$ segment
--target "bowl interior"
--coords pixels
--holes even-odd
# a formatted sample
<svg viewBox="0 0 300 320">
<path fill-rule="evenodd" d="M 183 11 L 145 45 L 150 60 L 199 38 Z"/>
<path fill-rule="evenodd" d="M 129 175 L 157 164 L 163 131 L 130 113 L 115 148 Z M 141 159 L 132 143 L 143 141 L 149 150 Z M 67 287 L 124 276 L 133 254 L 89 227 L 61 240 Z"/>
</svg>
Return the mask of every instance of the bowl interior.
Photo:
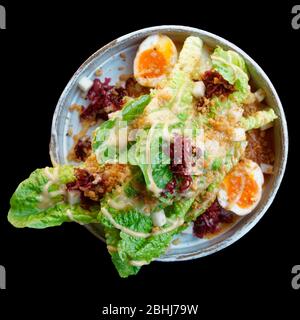
<svg viewBox="0 0 300 320">
<path fill-rule="evenodd" d="M 121 76 L 132 74 L 132 64 L 139 43 L 148 35 L 159 32 L 169 35 L 176 42 L 181 44 L 188 35 L 198 35 L 209 47 L 221 46 L 226 49 L 232 49 L 242 55 L 245 60 L 254 85 L 266 91 L 266 103 L 273 108 L 279 117 L 274 126 L 275 156 L 274 174 L 268 180 L 265 186 L 262 199 L 257 208 L 250 214 L 238 220 L 226 230 L 211 239 L 199 239 L 193 236 L 190 228 L 177 237 L 180 241 L 175 241 L 176 245 L 172 244 L 164 256 L 157 260 L 164 261 L 185 260 L 208 255 L 225 247 L 236 241 L 253 227 L 263 215 L 271 203 L 280 184 L 285 167 L 287 152 L 287 134 L 284 113 L 279 99 L 270 81 L 262 70 L 252 59 L 236 46 L 219 37 L 201 30 L 187 27 L 173 26 L 161 26 L 138 31 L 120 38 L 110 43 L 91 56 L 79 69 L 74 75 L 65 89 L 59 101 L 54 113 L 50 147 L 50 154 L 53 163 L 69 163 L 67 156 L 73 143 L 72 138 L 67 135 L 70 128 L 75 134 L 81 130 L 77 112 L 69 112 L 69 108 L 73 103 L 87 105 L 81 97 L 77 85 L 78 79 L 83 76 L 93 79 L 96 72 L 100 67 L 103 71 L 102 79 L 108 77 L 112 79 L 112 83 L 118 82 Z M 103 239 L 102 227 L 98 225 L 90 225 L 86 227 L 97 236 Z"/>
</svg>

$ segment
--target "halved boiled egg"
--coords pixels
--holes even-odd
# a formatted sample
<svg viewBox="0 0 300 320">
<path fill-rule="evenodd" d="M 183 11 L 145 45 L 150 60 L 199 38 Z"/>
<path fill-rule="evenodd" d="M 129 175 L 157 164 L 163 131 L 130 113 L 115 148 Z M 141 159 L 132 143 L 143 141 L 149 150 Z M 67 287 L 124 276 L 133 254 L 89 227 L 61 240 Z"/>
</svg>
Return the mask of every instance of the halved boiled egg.
<svg viewBox="0 0 300 320">
<path fill-rule="evenodd" d="M 143 86 L 150 87 L 156 87 L 168 76 L 175 64 L 178 56 L 176 47 L 172 40 L 168 36 L 160 34 L 156 34 L 148 37 L 141 43 L 138 49 L 134 62 L 134 76 L 138 83 Z"/>
<path fill-rule="evenodd" d="M 218 200 L 221 206 L 226 209 L 231 211 L 241 216 L 245 215 L 249 213 L 256 207 L 259 202 L 261 198 L 262 192 L 262 187 L 264 182 L 264 178 L 263 173 L 261 169 L 258 164 L 248 159 L 245 159 L 240 161 L 238 165 L 235 166 L 225 178 L 221 185 L 218 195 Z"/>
</svg>

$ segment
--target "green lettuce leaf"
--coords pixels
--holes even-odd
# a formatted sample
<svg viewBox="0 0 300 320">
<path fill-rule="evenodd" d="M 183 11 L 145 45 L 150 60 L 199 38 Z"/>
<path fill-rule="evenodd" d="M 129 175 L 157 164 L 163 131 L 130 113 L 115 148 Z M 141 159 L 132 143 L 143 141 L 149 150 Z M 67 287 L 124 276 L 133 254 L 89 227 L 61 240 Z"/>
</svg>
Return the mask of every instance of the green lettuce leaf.
<svg viewBox="0 0 300 320">
<path fill-rule="evenodd" d="M 182 199 L 178 201 L 176 201 L 170 206 L 165 209 L 166 215 L 169 217 L 184 217 L 186 213 L 187 213 L 194 201 L 194 197 L 187 199 Z"/>
<path fill-rule="evenodd" d="M 183 226 L 175 229 L 169 232 L 151 236 L 146 238 L 136 237 L 116 229 L 113 227 L 105 227 L 106 238 L 110 238 L 109 243 L 113 243 L 116 249 L 111 252 L 113 262 L 121 277 L 127 277 L 138 272 L 141 267 L 135 263 L 148 264 L 154 259 L 162 255 L 166 251 L 172 240 L 173 236 L 182 230 Z M 141 222 L 143 219 L 141 212 L 140 216 L 136 215 L 131 216 L 131 219 L 125 219 L 122 225 L 133 230 L 138 230 L 144 232 L 149 232 L 148 228 L 135 228 L 138 226 L 147 226 Z M 126 212 L 119 212 L 118 215 L 127 215 L 131 213 L 131 211 Z M 137 221 L 132 220 L 133 216 Z"/>
<path fill-rule="evenodd" d="M 107 244 L 113 262 L 120 276 L 125 277 L 136 274 L 140 269 L 141 265 L 150 263 L 154 259 L 165 253 L 171 242 L 174 235 L 186 228 L 186 224 L 180 225 L 172 230 L 159 234 L 155 234 L 145 237 L 136 236 L 127 230 L 138 232 L 145 234 L 151 234 L 153 226 L 151 216 L 147 213 L 144 205 L 142 209 L 139 204 L 133 202 L 131 207 L 125 209 L 117 210 L 109 206 L 109 201 L 114 198 L 116 193 L 119 194 L 121 190 L 117 190 L 105 198 L 101 203 L 102 211 L 104 207 L 113 218 L 115 223 L 128 229 L 116 228 L 106 216 L 100 212 L 98 219 L 105 227 L 105 232 Z M 174 203 L 165 209 L 165 213 L 170 221 L 174 221 L 179 218 L 183 218 L 188 211 L 194 199 L 185 199 Z M 124 190 L 128 188 L 128 183 L 125 183 Z M 170 222 L 162 228 L 162 230 L 170 225 Z"/>
<path fill-rule="evenodd" d="M 144 232 L 146 233 L 151 231 L 152 226 L 152 222 L 151 217 L 147 216 L 139 211 L 135 209 L 131 208 L 127 210 L 117 210 L 113 208 L 108 206 L 104 203 L 102 203 L 102 209 L 104 206 L 113 217 L 116 222 L 117 223 L 134 231 L 139 232 Z M 107 219 L 105 215 L 101 214 L 100 213 L 99 218 L 101 223 L 106 227 L 114 227 L 108 219 Z"/>
<path fill-rule="evenodd" d="M 141 268 L 137 266 L 133 266 L 127 263 L 124 263 L 124 262 L 120 257 L 119 253 L 115 252 L 113 252 L 112 254 L 111 252 L 112 261 L 120 276 L 120 277 L 125 278 L 126 278 L 131 275 L 136 275 L 140 269 Z"/>
<path fill-rule="evenodd" d="M 147 106 L 151 99 L 151 96 L 149 95 L 144 95 L 140 97 L 129 102 L 123 107 L 122 112 L 122 119 L 125 121 L 131 121 L 135 119 L 142 114 L 146 106 Z"/>
<path fill-rule="evenodd" d="M 237 53 L 231 50 L 225 50 L 219 47 L 217 47 L 211 56 L 213 68 L 215 70 L 222 75 L 222 77 L 235 87 L 235 91 L 225 100 L 218 98 L 213 98 L 214 109 L 223 108 L 223 109 L 230 108 L 233 103 L 237 103 L 239 105 L 245 102 L 250 93 L 250 87 L 248 83 L 249 79 L 245 62 L 241 56 Z"/>
<path fill-rule="evenodd" d="M 146 264 L 150 263 L 154 259 L 162 255 L 166 250 L 170 244 L 174 235 L 178 232 L 178 230 L 170 232 L 149 237 L 150 238 L 145 239 L 133 237 L 125 233 L 121 233 L 121 240 L 118 246 L 118 251 L 119 255 L 124 262 L 141 261 Z"/>
<path fill-rule="evenodd" d="M 144 95 L 138 98 L 130 100 L 116 116 L 106 121 L 96 128 L 93 134 L 93 140 L 92 147 L 97 159 L 98 163 L 102 164 L 105 163 L 114 163 L 118 162 L 119 156 L 122 151 L 126 146 L 119 148 L 119 135 L 122 136 L 122 129 L 126 129 L 127 124 L 141 115 L 151 99 L 150 95 Z"/>
<path fill-rule="evenodd" d="M 174 73 L 175 71 L 176 73 L 178 68 L 179 69 L 183 71 L 187 76 L 193 79 L 197 79 L 199 78 L 199 74 L 201 61 L 200 57 L 201 57 L 203 45 L 203 41 L 198 37 L 192 36 L 186 38 L 182 49 L 180 53 L 177 65 L 176 64 Z"/>
<path fill-rule="evenodd" d="M 234 51 L 230 50 L 225 50 L 218 46 L 214 51 L 211 57 L 212 61 L 213 68 L 222 75 L 225 80 L 234 85 L 235 85 L 244 81 L 248 81 L 248 78 L 246 65 L 243 59 L 239 54 Z"/>
<path fill-rule="evenodd" d="M 243 128 L 247 131 L 252 129 L 256 129 L 264 126 L 272 122 L 276 119 L 278 118 L 273 109 L 269 108 L 271 109 L 268 109 L 256 112 L 255 114 L 247 117 L 243 117 L 241 120 L 241 124 Z"/>
<path fill-rule="evenodd" d="M 142 238 L 131 236 L 113 226 L 106 216 L 100 213 L 98 219 L 105 227 L 105 235 L 108 248 L 112 257 L 112 261 L 121 277 L 127 277 L 135 274 L 139 271 L 140 267 L 134 266 L 130 263 L 135 252 L 143 245 L 146 240 Z M 111 215 L 116 223 L 133 231 L 147 233 L 151 231 L 152 225 L 152 221 L 150 217 L 146 216 L 137 210 L 132 208 L 127 210 L 116 210 L 108 206 L 102 201 L 102 205 Z"/>
<path fill-rule="evenodd" d="M 106 240 L 107 247 L 112 259 L 112 261 L 119 274 L 122 278 L 125 278 L 131 275 L 135 275 L 140 269 L 140 267 L 130 265 L 129 263 L 124 263 L 119 254 L 116 250 L 118 246 L 118 242 L 120 241 L 120 233 L 118 229 L 110 227 L 104 227 L 104 229 Z"/>
<path fill-rule="evenodd" d="M 8 215 L 8 219 L 11 224 L 18 228 L 29 227 L 37 229 L 61 225 L 64 222 L 74 221 L 83 224 L 95 222 L 97 213 L 100 208 L 94 208 L 90 211 L 85 210 L 80 207 L 79 203 L 71 205 L 65 202 L 65 187 L 66 183 L 74 181 L 75 179 L 73 166 L 65 165 L 54 168 L 37 169 L 33 172 L 28 179 L 24 180 L 17 188 L 10 201 L 10 209 Z M 49 177 L 52 177 L 52 184 L 50 181 Z"/>
<path fill-rule="evenodd" d="M 92 145 L 94 153 L 98 148 L 102 147 L 102 150 L 105 150 L 106 146 L 102 146 L 107 140 L 108 139 L 111 132 L 111 129 L 114 129 L 116 124 L 117 119 L 111 119 L 104 122 L 99 126 L 96 129 L 93 133 L 93 145 Z"/>
<path fill-rule="evenodd" d="M 126 123 L 118 118 L 110 119 L 103 123 L 94 131 L 93 138 L 93 142 L 92 147 L 97 159 L 99 164 L 112 163 L 117 163 L 119 158 L 120 152 L 119 143 L 119 134 L 120 130 L 126 128 Z"/>
<path fill-rule="evenodd" d="M 154 134 L 149 134 L 149 131 L 145 131 L 142 135 L 138 137 L 137 141 L 130 149 L 128 155 L 129 163 L 132 165 L 138 165 L 143 173 L 146 185 L 149 190 L 153 192 L 158 196 L 172 178 L 173 177 L 172 173 L 169 168 L 170 160 L 169 156 L 163 151 L 166 146 L 167 148 L 167 142 L 164 141 L 162 127 L 160 126 L 150 128 Z M 150 156 L 150 161 L 147 157 L 147 150 Z M 150 151 L 146 149 L 150 147 Z"/>
</svg>

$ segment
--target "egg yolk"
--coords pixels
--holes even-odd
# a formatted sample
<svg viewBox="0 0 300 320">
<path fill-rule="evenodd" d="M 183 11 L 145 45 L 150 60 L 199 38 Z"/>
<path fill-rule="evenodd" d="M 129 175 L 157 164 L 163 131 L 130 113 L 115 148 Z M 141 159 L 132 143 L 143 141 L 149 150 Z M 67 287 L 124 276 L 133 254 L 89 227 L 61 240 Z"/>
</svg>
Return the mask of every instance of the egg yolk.
<svg viewBox="0 0 300 320">
<path fill-rule="evenodd" d="M 167 62 L 163 54 L 155 48 L 151 48 L 142 52 L 139 58 L 138 69 L 143 77 L 150 78 L 158 77 L 164 74 L 165 74 L 166 70 Z"/>
<path fill-rule="evenodd" d="M 257 198 L 257 195 L 259 191 L 258 185 L 254 179 L 249 175 L 247 174 L 245 177 L 245 185 L 243 191 L 239 200 L 237 203 L 239 207 L 244 208 L 250 207 L 250 206 L 254 204 Z"/>
<path fill-rule="evenodd" d="M 236 202 L 237 199 L 238 201 L 237 197 L 239 197 L 241 188 L 242 186 L 242 177 L 233 173 L 229 173 L 231 174 L 228 174 L 223 182 L 223 183 L 225 187 L 228 198 L 228 201 L 231 203 Z"/>
<path fill-rule="evenodd" d="M 257 194 L 259 193 L 259 187 L 255 180 L 247 172 L 241 171 L 231 173 L 225 178 L 224 183 L 228 197 L 228 201 L 231 203 L 236 203 L 239 207 L 243 208 L 247 208 L 254 204 L 257 198 Z"/>
</svg>

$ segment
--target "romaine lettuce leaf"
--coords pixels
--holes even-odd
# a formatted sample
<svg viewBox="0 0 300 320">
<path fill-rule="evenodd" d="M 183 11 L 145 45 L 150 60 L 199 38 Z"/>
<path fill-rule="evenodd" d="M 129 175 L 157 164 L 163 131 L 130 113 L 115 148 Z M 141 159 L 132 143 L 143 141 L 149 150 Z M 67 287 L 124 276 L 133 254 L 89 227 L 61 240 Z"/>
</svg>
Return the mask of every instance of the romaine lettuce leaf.
<svg viewBox="0 0 300 320">
<path fill-rule="evenodd" d="M 174 69 L 175 71 L 173 72 L 177 72 L 177 68 L 183 71 L 187 76 L 193 79 L 197 79 L 199 78 L 199 74 L 201 61 L 200 57 L 202 52 L 203 42 L 199 37 L 191 36 L 187 38 L 186 39 L 182 49 L 179 56 L 178 62 Z"/>
<path fill-rule="evenodd" d="M 127 263 L 123 263 L 125 262 L 120 258 L 120 256 L 118 252 L 113 252 L 111 253 L 112 261 L 120 276 L 120 277 L 125 278 L 126 278 L 131 275 L 136 275 L 140 269 L 140 267 L 138 266 L 133 266 Z"/>
<path fill-rule="evenodd" d="M 106 121 L 96 128 L 93 134 L 93 140 L 92 147 L 97 159 L 98 163 L 102 164 L 105 163 L 115 163 L 118 161 L 120 154 L 118 153 L 128 146 L 120 147 L 119 135 L 124 139 L 122 129 L 126 129 L 127 124 L 142 114 L 145 108 L 151 99 L 150 95 L 144 95 L 138 98 L 130 100 L 116 116 Z"/>
<path fill-rule="evenodd" d="M 124 263 L 124 262 L 121 258 L 118 251 L 117 252 L 118 243 L 120 240 L 120 233 L 118 229 L 110 227 L 104 227 L 104 229 L 106 240 L 107 247 L 112 259 L 112 261 L 120 276 L 124 278 L 128 277 L 128 276 L 137 274 L 137 273 L 140 269 L 140 267 L 130 265 L 129 263 Z"/>
<path fill-rule="evenodd" d="M 139 211 L 134 208 L 130 208 L 126 210 L 118 210 L 108 206 L 103 202 L 101 203 L 102 211 L 104 207 L 113 218 L 115 222 L 127 228 L 129 228 L 135 232 L 142 232 L 147 233 L 151 231 L 152 226 L 152 222 L 151 217 L 148 216 Z M 105 227 L 109 228 L 113 227 L 113 226 L 107 217 L 103 214 L 99 214 L 100 221 Z"/>
<path fill-rule="evenodd" d="M 210 53 L 210 49 L 206 46 L 204 45 L 201 52 L 200 63 L 200 71 L 199 69 L 200 75 L 201 75 L 208 71 L 212 69 L 212 63 Z"/>
<path fill-rule="evenodd" d="M 186 226 L 180 226 L 172 230 L 172 231 L 147 237 L 137 237 L 117 229 L 108 223 L 105 217 L 100 215 L 100 221 L 106 226 L 105 228 L 106 238 L 109 238 L 108 245 L 114 247 L 109 250 L 112 256 L 112 260 L 121 277 L 125 277 L 137 273 L 141 265 L 150 263 L 154 259 L 158 257 L 166 251 L 174 235 L 182 230 Z M 133 210 L 121 211 L 113 215 L 114 219 L 123 226 L 135 231 L 148 233 L 151 232 L 152 226 L 152 222 L 150 217 L 146 217 L 143 213 L 138 213 Z M 121 216 L 126 216 L 121 218 Z"/>
<path fill-rule="evenodd" d="M 245 62 L 241 56 L 237 53 L 231 50 L 225 50 L 219 47 L 217 47 L 211 56 L 213 68 L 215 70 L 222 75 L 222 77 L 235 87 L 235 92 L 229 95 L 228 99 L 213 98 L 212 102 L 213 106 L 212 110 L 212 115 L 216 114 L 217 110 L 221 109 L 229 109 L 234 103 L 239 105 L 245 102 L 250 93 L 250 87 L 248 83 L 249 79 Z"/>
<path fill-rule="evenodd" d="M 140 261 L 146 264 L 150 263 L 154 259 L 162 255 L 167 249 L 171 242 L 173 237 L 178 231 L 177 229 L 170 232 L 152 236 L 146 239 L 139 238 L 133 237 L 125 233 L 121 233 L 121 240 L 118 246 L 118 251 L 119 255 L 124 262 Z"/>
<path fill-rule="evenodd" d="M 246 65 L 243 59 L 239 54 L 234 51 L 230 50 L 225 50 L 218 46 L 214 51 L 211 57 L 212 61 L 213 68 L 222 75 L 225 80 L 234 85 L 238 85 L 239 83 L 247 81 L 248 83 L 249 78 L 248 78 Z"/>
<path fill-rule="evenodd" d="M 154 259 L 158 257 L 166 251 L 172 240 L 174 235 L 186 228 L 186 225 L 181 223 L 173 229 L 159 234 L 152 233 L 153 229 L 153 225 L 149 210 L 145 210 L 145 204 L 142 209 L 138 204 L 132 203 L 131 208 L 127 208 L 123 210 L 117 210 L 109 206 L 110 200 L 115 198 L 115 194 L 120 194 L 120 189 L 109 195 L 108 194 L 101 204 L 102 209 L 98 219 L 105 227 L 106 238 L 108 249 L 112 257 L 113 262 L 121 277 L 126 277 L 137 273 L 142 265 L 150 263 Z M 186 199 L 175 203 L 164 209 L 169 221 L 176 221 L 180 218 L 183 219 L 194 199 Z M 103 209 L 107 211 L 113 219 L 114 223 L 103 213 Z M 170 222 L 160 230 L 167 228 L 171 222 Z M 132 232 L 138 232 L 137 236 Z M 124 189 L 127 189 L 125 184 Z"/>
<path fill-rule="evenodd" d="M 79 204 L 71 205 L 65 202 L 65 187 L 66 183 L 74 181 L 74 167 L 69 165 L 65 165 L 52 168 L 38 169 L 33 172 L 28 179 L 24 180 L 17 188 L 10 201 L 10 209 L 8 215 L 9 222 L 16 227 L 21 228 L 25 227 L 38 228 L 43 228 L 61 225 L 64 222 L 73 221 L 84 224 L 94 222 L 99 208 L 88 211 L 81 208 Z"/>
<path fill-rule="evenodd" d="M 102 147 L 103 151 L 104 149 L 105 148 L 101 146 L 106 142 L 109 137 L 112 128 L 113 130 L 115 126 L 117 119 L 109 119 L 96 128 L 96 129 L 93 133 L 93 143 L 92 145 L 94 153 L 98 148 Z"/>
<path fill-rule="evenodd" d="M 149 131 L 146 131 L 141 135 L 137 138 L 137 142 L 130 148 L 128 155 L 129 162 L 131 165 L 135 165 L 139 166 L 143 173 L 146 185 L 149 190 L 153 192 L 158 197 L 167 184 L 173 177 L 172 173 L 169 168 L 170 160 L 169 156 L 163 151 L 166 146 L 167 148 L 167 142 L 164 141 L 163 136 L 163 130 L 161 126 L 157 125 L 152 127 Z"/>
<path fill-rule="evenodd" d="M 99 164 L 112 163 L 117 163 L 119 155 L 119 133 L 126 124 L 118 118 L 110 119 L 102 124 L 94 131 L 93 136 L 93 143 L 92 145 L 93 151 Z"/>
<path fill-rule="evenodd" d="M 190 197 L 192 198 L 183 199 L 176 201 L 170 206 L 165 209 L 165 212 L 168 217 L 183 217 L 183 219 L 186 213 L 187 213 L 194 201 L 194 197 Z"/>
<path fill-rule="evenodd" d="M 243 117 L 241 120 L 241 124 L 243 128 L 247 131 L 252 129 L 256 129 L 266 125 L 271 122 L 278 118 L 273 109 L 270 108 L 265 110 L 259 111 L 252 115 L 247 117 Z"/>
<path fill-rule="evenodd" d="M 146 106 L 147 106 L 151 99 L 151 96 L 149 95 L 143 95 L 138 98 L 133 100 L 129 102 L 123 107 L 122 112 L 122 117 L 123 121 L 131 121 L 135 119 L 142 114 Z"/>
</svg>

